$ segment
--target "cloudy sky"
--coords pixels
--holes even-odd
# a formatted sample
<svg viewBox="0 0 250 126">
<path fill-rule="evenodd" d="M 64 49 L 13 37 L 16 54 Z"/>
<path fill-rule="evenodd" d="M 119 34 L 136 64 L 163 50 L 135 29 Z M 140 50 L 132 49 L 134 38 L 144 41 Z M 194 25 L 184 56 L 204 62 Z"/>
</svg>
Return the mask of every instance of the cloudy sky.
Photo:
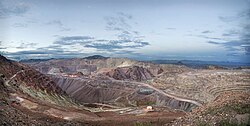
<svg viewBox="0 0 250 126">
<path fill-rule="evenodd" d="M 127 57 L 142 60 L 165 59 L 178 60 L 185 59 L 194 60 L 217 61 L 249 62 L 250 56 L 250 0 L 142 0 L 0 0 L 0 53 L 10 58 L 17 60 L 31 58 L 58 58 L 81 57 L 98 54 L 115 57 Z"/>
</svg>

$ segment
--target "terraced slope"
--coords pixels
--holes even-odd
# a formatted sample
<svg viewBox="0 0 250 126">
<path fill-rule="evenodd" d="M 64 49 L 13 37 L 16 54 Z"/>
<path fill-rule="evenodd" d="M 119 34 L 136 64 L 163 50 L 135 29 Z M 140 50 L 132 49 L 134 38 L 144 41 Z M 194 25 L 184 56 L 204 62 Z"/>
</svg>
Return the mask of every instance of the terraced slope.
<svg viewBox="0 0 250 126">
<path fill-rule="evenodd" d="M 33 67 L 39 69 L 43 72 L 44 66 L 48 70 L 44 72 L 47 73 L 54 70 L 61 71 L 59 75 L 63 73 L 73 73 L 81 71 L 85 74 L 87 78 L 95 77 L 99 76 L 101 79 L 109 77 L 117 80 L 136 81 L 145 81 L 149 84 L 156 88 L 164 90 L 164 92 L 188 99 L 193 99 L 197 101 L 206 102 L 204 103 L 211 101 L 217 97 L 221 92 L 228 91 L 247 91 L 249 88 L 249 72 L 241 70 L 225 70 L 221 69 L 219 70 L 215 69 L 209 70 L 196 70 L 188 68 L 184 66 L 174 65 L 157 65 L 149 63 L 144 62 L 140 62 L 127 59 L 111 58 L 106 58 L 102 59 L 77 59 L 55 60 L 51 60 L 42 62 L 38 62 L 29 64 Z"/>
<path fill-rule="evenodd" d="M 250 71 L 248 70 L 199 70 L 191 72 L 186 72 L 179 74 L 174 73 L 172 74 L 167 74 L 167 73 L 157 78 L 155 78 L 149 83 L 154 86 L 162 89 L 166 92 L 180 96 L 195 99 L 199 101 L 201 101 L 205 103 L 212 101 L 218 96 L 223 93 L 229 91 L 250 92 Z"/>
<path fill-rule="evenodd" d="M 147 105 L 166 106 L 171 108 L 189 111 L 194 107 L 198 106 L 197 105 L 184 100 L 178 100 L 170 96 L 168 96 L 163 93 L 151 88 L 149 85 L 142 83 L 131 82 L 127 81 L 111 80 L 100 80 L 90 79 L 74 78 L 60 77 L 56 76 L 52 76 L 53 80 L 68 94 L 73 98 L 82 103 L 103 103 L 123 107 Z"/>
<path fill-rule="evenodd" d="M 225 92 L 220 94 L 215 100 L 208 103 L 201 107 L 194 109 L 193 112 L 189 113 L 189 115 L 178 119 L 172 123 L 168 124 L 168 126 L 181 126 L 186 125 L 195 126 L 199 125 L 212 126 L 246 126 L 250 125 L 250 93 L 242 92 L 234 92 L 228 91 L 230 92 Z"/>
<path fill-rule="evenodd" d="M 152 87 L 146 87 L 156 92 L 151 94 L 145 95 L 138 94 L 138 90 L 145 87 L 146 83 L 140 84 L 132 82 L 135 81 L 146 81 L 152 79 L 157 76 L 159 76 L 165 72 L 175 72 L 180 73 L 191 70 L 183 66 L 169 65 L 162 66 L 144 62 L 140 62 L 127 59 L 119 58 L 103 58 L 99 59 L 93 58 L 95 59 L 56 59 L 45 61 L 27 63 L 34 68 L 44 73 L 54 75 L 50 77 L 69 95 L 76 100 L 82 103 L 106 103 L 114 105 L 125 106 L 149 105 L 166 106 L 171 108 L 184 110 L 189 111 L 194 107 L 201 104 L 191 103 L 181 98 L 179 99 L 174 98 L 172 95 L 167 95 L 159 90 L 155 91 Z M 83 76 L 77 76 L 75 72 L 81 72 Z"/>
</svg>

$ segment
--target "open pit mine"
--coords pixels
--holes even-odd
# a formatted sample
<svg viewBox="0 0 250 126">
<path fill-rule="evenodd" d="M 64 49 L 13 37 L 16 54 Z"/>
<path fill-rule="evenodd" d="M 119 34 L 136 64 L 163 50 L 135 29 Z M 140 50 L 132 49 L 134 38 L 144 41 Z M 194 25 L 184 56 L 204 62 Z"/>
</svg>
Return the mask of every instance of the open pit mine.
<svg viewBox="0 0 250 126">
<path fill-rule="evenodd" d="M 155 64 L 147 62 L 143 62 L 122 58 L 112 58 L 97 56 L 83 58 L 63 59 L 33 60 L 27 60 L 18 62 L 10 60 L 0 55 L 0 125 L 11 126 L 16 125 L 20 126 L 27 125 L 43 126 L 60 125 L 113 126 L 152 126 L 177 125 L 218 125 L 235 124 L 248 125 L 250 122 L 250 69 L 246 68 L 231 68 L 215 67 L 214 69 L 204 68 L 194 69 L 181 64 L 180 65 L 164 64 Z"/>
</svg>

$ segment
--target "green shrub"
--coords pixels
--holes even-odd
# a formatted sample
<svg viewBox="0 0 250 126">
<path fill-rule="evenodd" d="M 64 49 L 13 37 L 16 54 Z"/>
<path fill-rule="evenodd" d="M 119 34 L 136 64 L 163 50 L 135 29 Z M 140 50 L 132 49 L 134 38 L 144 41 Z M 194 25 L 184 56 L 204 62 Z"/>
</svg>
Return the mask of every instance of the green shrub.
<svg viewBox="0 0 250 126">
<path fill-rule="evenodd" d="M 202 121 L 198 121 L 200 122 L 196 123 L 197 126 L 211 126 L 206 122 Z"/>
<path fill-rule="evenodd" d="M 233 111 L 239 113 L 237 114 L 241 114 L 250 113 L 250 104 L 234 104 L 230 105 L 224 105 L 223 107 L 217 108 L 208 108 L 204 114 L 204 115 L 209 114 L 214 115 L 218 113 L 227 112 L 231 112 Z"/>
<path fill-rule="evenodd" d="M 153 125 L 149 122 L 137 122 L 133 125 L 136 126 L 151 126 Z"/>
<path fill-rule="evenodd" d="M 250 122 L 249 124 L 249 120 L 248 119 L 248 124 L 244 124 L 244 123 L 239 124 L 236 122 L 228 120 L 222 120 L 217 124 L 220 126 L 249 126 Z M 250 116 L 249 117 L 250 119 Z"/>
</svg>

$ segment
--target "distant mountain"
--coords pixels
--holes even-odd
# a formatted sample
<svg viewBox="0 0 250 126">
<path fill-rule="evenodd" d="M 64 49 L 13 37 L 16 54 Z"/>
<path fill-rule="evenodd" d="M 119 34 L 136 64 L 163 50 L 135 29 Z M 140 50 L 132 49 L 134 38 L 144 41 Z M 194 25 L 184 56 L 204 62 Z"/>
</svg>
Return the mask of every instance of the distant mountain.
<svg viewBox="0 0 250 126">
<path fill-rule="evenodd" d="M 106 57 L 99 55 L 92 55 L 94 56 L 89 56 L 82 59 L 106 59 L 110 57 Z"/>
<path fill-rule="evenodd" d="M 228 68 L 232 68 L 245 67 L 250 66 L 250 63 L 233 62 L 216 61 L 206 61 L 190 60 L 151 60 L 153 61 L 149 61 L 149 62 L 157 64 L 168 64 L 183 65 L 193 68 L 206 68 L 210 66 L 218 66 Z"/>
<path fill-rule="evenodd" d="M 38 62 L 48 61 L 54 59 L 52 58 L 50 59 L 28 59 L 20 60 L 19 62 L 23 63 L 27 63 Z"/>
<path fill-rule="evenodd" d="M 1 62 L 8 61 L 8 59 L 0 54 L 0 60 Z"/>
<path fill-rule="evenodd" d="M 145 62 L 149 62 L 155 64 L 167 64 L 182 65 L 193 68 L 207 68 L 213 66 L 213 67 L 235 68 L 242 68 L 240 67 L 248 68 L 250 67 L 250 63 L 235 62 L 219 61 L 208 61 L 190 60 L 151 60 L 149 61 L 143 61 Z M 51 59 L 27 59 L 21 60 L 18 62 L 25 63 L 32 63 L 45 62 L 50 60 L 54 60 L 54 58 L 49 58 Z M 90 56 L 82 58 L 83 59 L 89 60 L 98 59 L 102 60 L 103 59 L 107 59 L 111 57 L 105 57 L 101 55 L 93 55 L 91 56 Z M 62 59 L 61 57 L 60 59 Z"/>
<path fill-rule="evenodd" d="M 49 58 L 50 59 L 24 59 L 19 61 L 19 62 L 24 63 L 32 63 L 39 62 L 43 62 L 55 59 L 57 58 Z M 84 57 L 83 59 L 91 60 L 92 59 L 106 59 L 110 57 L 106 57 L 99 55 L 91 55 L 93 56 Z M 58 58 L 59 59 L 65 59 L 63 58 Z"/>
</svg>

